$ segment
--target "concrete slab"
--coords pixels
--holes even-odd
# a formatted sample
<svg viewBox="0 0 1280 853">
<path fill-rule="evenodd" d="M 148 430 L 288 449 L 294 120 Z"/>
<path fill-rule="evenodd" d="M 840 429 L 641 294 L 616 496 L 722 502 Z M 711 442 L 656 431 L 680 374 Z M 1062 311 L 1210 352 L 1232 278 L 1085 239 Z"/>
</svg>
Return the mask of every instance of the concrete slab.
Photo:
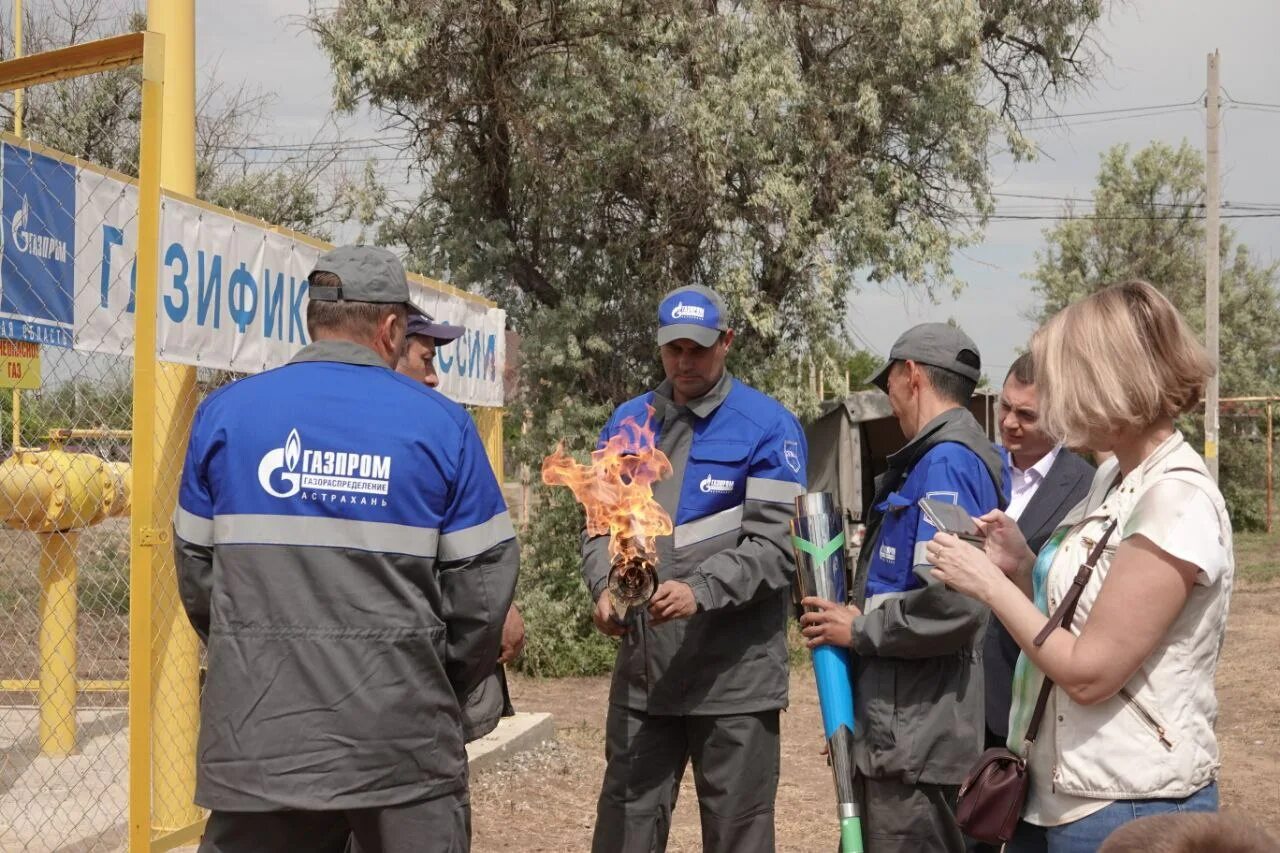
<svg viewBox="0 0 1280 853">
<path fill-rule="evenodd" d="M 124 849 L 127 816 L 128 746 L 127 713 L 122 709 L 87 709 L 76 712 L 79 734 L 77 752 L 61 758 L 41 755 L 38 742 L 38 712 L 32 707 L 0 707 L 0 851 L 29 853 L 113 853 Z M 495 767 L 515 754 L 535 748 L 554 739 L 554 726 L 550 713 L 520 713 L 501 720 L 495 731 L 467 746 L 469 766 L 474 771 Z M 178 849 L 194 852 L 195 846 Z"/>
<path fill-rule="evenodd" d="M 0 708 L 0 850 L 39 853 L 51 851 L 110 851 L 120 848 L 127 821 L 127 713 L 122 709 L 90 709 L 77 711 L 78 740 L 76 752 L 64 757 L 45 756 L 40 752 L 38 713 L 34 707 Z"/>
<path fill-rule="evenodd" d="M 514 716 L 502 718 L 493 732 L 467 745 L 468 765 L 472 772 L 485 770 L 498 764 L 515 754 L 536 748 L 547 742 L 554 740 L 554 723 L 550 713 L 517 712 Z"/>
</svg>

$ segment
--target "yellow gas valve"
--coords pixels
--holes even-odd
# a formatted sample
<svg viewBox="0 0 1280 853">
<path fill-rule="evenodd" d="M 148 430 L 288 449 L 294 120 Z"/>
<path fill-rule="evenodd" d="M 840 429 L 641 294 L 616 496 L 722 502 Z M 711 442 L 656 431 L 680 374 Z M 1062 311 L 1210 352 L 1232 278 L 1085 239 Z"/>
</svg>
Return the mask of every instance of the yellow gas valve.
<svg viewBox="0 0 1280 853">
<path fill-rule="evenodd" d="M 55 449 L 44 451 L 20 451 L 0 464 L 0 520 L 9 527 L 36 532 L 52 532 L 86 528 L 109 517 L 126 515 L 129 511 L 131 492 L 131 469 L 129 463 L 109 462 L 91 454 L 68 452 Z"/>
</svg>

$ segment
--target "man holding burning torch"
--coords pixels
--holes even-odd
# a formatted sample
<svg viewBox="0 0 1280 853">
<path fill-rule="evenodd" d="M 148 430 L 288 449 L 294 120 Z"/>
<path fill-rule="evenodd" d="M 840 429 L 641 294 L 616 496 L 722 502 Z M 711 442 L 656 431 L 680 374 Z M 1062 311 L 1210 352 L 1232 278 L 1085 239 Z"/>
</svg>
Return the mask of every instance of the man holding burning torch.
<svg viewBox="0 0 1280 853">
<path fill-rule="evenodd" d="M 630 422 L 644 422 L 651 407 L 657 447 L 670 461 L 674 474 L 654 485 L 654 498 L 672 519 L 674 532 L 653 538 L 643 559 L 656 567 L 658 584 L 647 606 L 635 606 L 619 619 L 610 585 L 609 536 L 588 537 L 584 542 L 583 577 L 596 602 L 594 622 L 602 633 L 622 638 L 613 680 L 606 730 L 607 767 L 600 796 L 593 845 L 594 853 L 651 853 L 665 850 L 676 796 L 686 765 L 692 761 L 701 814 L 703 849 L 709 853 L 767 853 L 774 850 L 774 807 L 780 760 L 779 711 L 787 705 L 788 675 L 786 637 L 789 589 L 794 571 L 788 529 L 795 497 L 805 491 L 806 445 L 799 423 L 779 402 L 731 378 L 724 365 L 734 338 L 721 297 L 706 287 L 688 286 L 669 293 L 660 303 L 658 336 L 666 379 L 654 390 L 619 406 L 603 430 L 602 447 Z"/>
</svg>

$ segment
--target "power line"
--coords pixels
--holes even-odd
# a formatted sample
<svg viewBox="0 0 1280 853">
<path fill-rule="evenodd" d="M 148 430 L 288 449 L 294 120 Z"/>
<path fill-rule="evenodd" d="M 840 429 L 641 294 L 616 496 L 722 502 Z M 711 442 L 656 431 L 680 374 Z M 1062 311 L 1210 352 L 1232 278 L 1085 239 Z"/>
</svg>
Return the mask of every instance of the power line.
<svg viewBox="0 0 1280 853">
<path fill-rule="evenodd" d="M 1231 104 L 1246 106 L 1280 110 L 1280 103 L 1274 103 L 1245 100 L 1238 100 L 1231 96 L 1223 86 L 1223 91 L 1226 96 L 1226 101 Z"/>
<path fill-rule="evenodd" d="M 1046 129 L 1054 126 L 1071 127 L 1080 127 L 1090 125 L 1102 124 L 1135 119 L 1160 117 L 1182 113 L 1192 113 L 1197 111 L 1191 107 L 1180 107 L 1182 108 L 1163 110 L 1154 112 L 1140 113 L 1081 121 L 1057 122 L 1040 122 L 1031 127 L 1023 124 L 1018 127 L 1028 130 L 1035 130 Z"/>
<path fill-rule="evenodd" d="M 1084 220 L 1111 221 L 1184 221 L 1189 220 L 1202 221 L 1208 217 L 1201 215 L 1184 217 L 1180 216 L 1120 215 L 1095 215 L 1091 214 L 1075 215 L 1044 215 L 994 214 L 988 218 L 988 222 L 1013 221 L 1061 221 Z M 1219 219 L 1263 219 L 1280 218 L 1280 211 L 1265 213 L 1222 214 Z"/>
<path fill-rule="evenodd" d="M 1238 112 L 1245 112 L 1270 115 L 1280 114 L 1280 109 L 1257 106 L 1243 106 L 1236 104 L 1229 104 L 1222 109 L 1225 111 Z"/>
<path fill-rule="evenodd" d="M 413 141 L 412 135 L 399 138 L 385 137 L 365 137 L 346 140 L 332 140 L 307 143 L 264 143 L 215 145 L 209 146 L 212 150 L 229 151 L 256 151 L 277 152 L 298 151 L 302 153 L 308 153 L 319 150 L 336 151 L 341 150 L 345 151 L 366 149 L 371 150 L 382 148 L 398 149 L 400 144 L 407 145 Z"/>
<path fill-rule="evenodd" d="M 877 356 L 882 356 L 881 351 L 869 342 L 865 336 L 859 331 L 856 325 L 851 322 L 847 322 L 848 329 L 859 343 L 869 352 Z"/>
<path fill-rule="evenodd" d="M 1026 121 L 1051 120 L 1066 118 L 1085 117 L 1105 115 L 1181 107 L 1195 106 L 1199 105 L 1203 92 L 1190 101 L 1164 104 L 1128 107 L 1100 110 L 1071 113 L 1051 114 L 1043 116 L 1030 116 Z"/>
<path fill-rule="evenodd" d="M 416 137 L 411 133 L 398 136 L 387 135 L 359 137 L 351 139 L 304 143 L 252 143 L 209 146 L 214 150 L 227 151 L 297 152 L 372 150 L 383 148 L 394 148 L 411 144 Z M 1072 123 L 1062 121 L 1067 119 L 1103 116 L 1119 116 L 1115 120 L 1124 120 L 1165 114 L 1159 111 L 1175 112 L 1199 105 L 1199 96 L 1193 100 L 1182 102 L 1031 116 L 1021 119 L 1020 125 L 1045 123 L 1088 124 L 1097 122 Z M 1258 106 L 1280 106 L 1241 101 L 1236 103 Z"/>
<path fill-rule="evenodd" d="M 1024 193 L 998 192 L 992 191 L 991 196 L 999 198 L 1008 198 L 1029 199 L 1062 202 L 1096 204 L 1096 199 L 1089 197 L 1067 196 L 1057 196 L 1044 194 Z M 1187 202 L 1167 202 L 1153 201 L 1146 204 L 1157 207 L 1166 207 L 1179 209 L 1187 207 L 1204 207 L 1202 202 L 1191 203 Z M 1276 202 L 1277 206 L 1280 206 L 1280 202 Z"/>
</svg>

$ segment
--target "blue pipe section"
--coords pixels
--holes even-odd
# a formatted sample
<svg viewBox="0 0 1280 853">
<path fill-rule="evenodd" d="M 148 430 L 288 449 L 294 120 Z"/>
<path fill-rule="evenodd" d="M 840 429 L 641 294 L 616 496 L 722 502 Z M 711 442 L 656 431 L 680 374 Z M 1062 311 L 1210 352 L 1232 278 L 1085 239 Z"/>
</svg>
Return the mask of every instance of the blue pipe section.
<svg viewBox="0 0 1280 853">
<path fill-rule="evenodd" d="M 829 740 L 842 725 L 847 727 L 850 732 L 854 731 L 854 712 L 849 649 L 829 646 L 820 646 L 812 651 L 812 662 L 815 674 L 825 737 Z"/>
</svg>

